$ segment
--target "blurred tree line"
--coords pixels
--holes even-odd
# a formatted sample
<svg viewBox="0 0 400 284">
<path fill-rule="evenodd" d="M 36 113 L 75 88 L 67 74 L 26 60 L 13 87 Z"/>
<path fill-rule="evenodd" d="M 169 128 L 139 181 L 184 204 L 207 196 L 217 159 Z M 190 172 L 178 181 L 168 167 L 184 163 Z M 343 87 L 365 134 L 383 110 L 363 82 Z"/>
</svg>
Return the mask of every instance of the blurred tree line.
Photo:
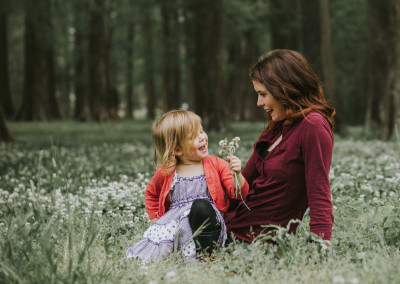
<svg viewBox="0 0 400 284">
<path fill-rule="evenodd" d="M 256 96 L 247 72 L 260 56 L 275 48 L 297 49 L 309 60 L 323 83 L 327 99 L 337 108 L 336 131 L 346 133 L 346 125 L 364 125 L 367 131 L 378 131 L 382 139 L 389 139 L 400 124 L 400 2 L 396 0 L 263 0 L 44 0 L 0 0 L 0 140 L 12 139 L 4 120 L 37 120 L 72 119 L 83 121 L 102 121 L 134 118 L 134 113 L 144 113 L 150 120 L 156 116 L 156 111 L 183 107 L 193 110 L 203 118 L 206 129 L 223 129 L 227 121 L 244 120 L 262 120 L 264 113 L 256 108 Z"/>
</svg>

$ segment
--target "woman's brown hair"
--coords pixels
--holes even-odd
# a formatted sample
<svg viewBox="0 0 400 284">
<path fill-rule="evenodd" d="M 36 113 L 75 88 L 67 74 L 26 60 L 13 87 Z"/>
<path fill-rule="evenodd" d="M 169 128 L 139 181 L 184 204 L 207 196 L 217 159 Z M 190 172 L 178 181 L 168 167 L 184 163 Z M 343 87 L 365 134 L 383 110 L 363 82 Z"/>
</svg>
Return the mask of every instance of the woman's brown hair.
<svg viewBox="0 0 400 284">
<path fill-rule="evenodd" d="M 309 112 L 318 112 L 324 117 L 333 129 L 334 123 L 333 117 L 335 113 L 335 109 L 326 102 L 321 85 L 315 73 L 305 58 L 298 52 L 292 50 L 278 49 L 270 52 L 265 56 L 260 58 L 258 62 L 251 68 L 250 73 L 251 79 L 262 83 L 275 99 L 282 104 L 286 112 L 286 119 L 283 123 L 284 126 L 289 125 L 304 118 Z M 275 122 L 269 119 L 270 131 L 274 128 Z"/>
</svg>

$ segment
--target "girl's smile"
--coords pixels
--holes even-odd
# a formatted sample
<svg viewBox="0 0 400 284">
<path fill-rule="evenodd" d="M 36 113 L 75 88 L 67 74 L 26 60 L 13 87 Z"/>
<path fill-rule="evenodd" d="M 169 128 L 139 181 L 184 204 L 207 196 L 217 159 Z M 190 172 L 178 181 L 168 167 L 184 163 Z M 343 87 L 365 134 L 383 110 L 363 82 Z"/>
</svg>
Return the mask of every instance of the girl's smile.
<svg viewBox="0 0 400 284">
<path fill-rule="evenodd" d="M 196 136 L 193 140 L 188 142 L 191 144 L 190 148 L 188 147 L 181 151 L 178 151 L 176 154 L 179 158 L 180 163 L 185 164 L 189 164 L 198 163 L 208 156 L 208 137 L 206 133 L 204 131 L 202 127 L 200 127 L 198 132 Z"/>
</svg>

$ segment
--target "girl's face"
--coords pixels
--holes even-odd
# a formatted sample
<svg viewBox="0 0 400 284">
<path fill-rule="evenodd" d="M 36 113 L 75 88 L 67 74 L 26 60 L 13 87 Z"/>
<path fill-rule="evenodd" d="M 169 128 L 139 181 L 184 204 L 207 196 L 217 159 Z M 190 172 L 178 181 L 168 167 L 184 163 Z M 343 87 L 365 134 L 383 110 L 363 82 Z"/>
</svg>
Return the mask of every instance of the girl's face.
<svg viewBox="0 0 400 284">
<path fill-rule="evenodd" d="M 184 150 L 176 152 L 180 162 L 184 164 L 189 164 L 198 163 L 208 156 L 208 137 L 201 125 L 196 135 L 193 140 L 188 140 L 190 141 L 186 142 L 191 144 L 186 146 Z"/>
<path fill-rule="evenodd" d="M 270 115 L 272 120 L 276 122 L 283 120 L 286 118 L 286 113 L 284 108 L 282 104 L 276 100 L 263 84 L 257 81 L 253 80 L 253 83 L 254 89 L 258 95 L 257 106 L 263 108 Z"/>
</svg>

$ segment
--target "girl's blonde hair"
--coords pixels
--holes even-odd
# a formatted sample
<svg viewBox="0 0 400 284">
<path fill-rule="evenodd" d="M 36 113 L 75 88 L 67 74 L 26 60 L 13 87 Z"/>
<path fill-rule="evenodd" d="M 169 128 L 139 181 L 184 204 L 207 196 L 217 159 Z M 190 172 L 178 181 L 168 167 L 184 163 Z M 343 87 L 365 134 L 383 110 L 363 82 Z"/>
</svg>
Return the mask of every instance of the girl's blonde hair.
<svg viewBox="0 0 400 284">
<path fill-rule="evenodd" d="M 180 110 L 173 110 L 166 113 L 156 120 L 153 126 L 153 138 L 155 151 L 154 152 L 154 167 L 162 167 L 162 172 L 167 175 L 171 173 L 175 169 L 177 162 L 176 151 L 184 151 L 190 146 L 190 140 L 194 139 L 201 125 L 201 118 L 196 114 L 190 111 Z M 161 163 L 157 164 L 157 157 L 159 157 Z"/>
</svg>

